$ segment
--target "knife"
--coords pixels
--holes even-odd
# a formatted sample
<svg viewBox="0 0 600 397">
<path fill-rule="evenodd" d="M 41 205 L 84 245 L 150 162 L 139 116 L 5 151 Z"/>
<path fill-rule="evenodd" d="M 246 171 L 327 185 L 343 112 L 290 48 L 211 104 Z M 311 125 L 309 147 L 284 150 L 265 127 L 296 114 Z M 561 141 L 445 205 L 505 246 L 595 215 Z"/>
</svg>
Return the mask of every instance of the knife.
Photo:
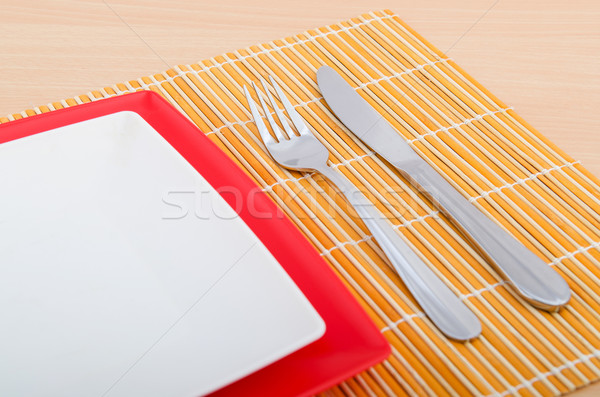
<svg viewBox="0 0 600 397">
<path fill-rule="evenodd" d="M 424 190 L 437 208 L 447 215 L 477 250 L 515 290 L 519 295 L 536 307 L 553 312 L 569 302 L 571 292 L 568 284 L 556 271 L 473 205 L 411 148 L 398 132 L 331 67 L 323 66 L 317 71 L 317 82 L 322 95 L 333 112 L 344 125 L 372 149 L 394 166 L 414 185 Z"/>
</svg>

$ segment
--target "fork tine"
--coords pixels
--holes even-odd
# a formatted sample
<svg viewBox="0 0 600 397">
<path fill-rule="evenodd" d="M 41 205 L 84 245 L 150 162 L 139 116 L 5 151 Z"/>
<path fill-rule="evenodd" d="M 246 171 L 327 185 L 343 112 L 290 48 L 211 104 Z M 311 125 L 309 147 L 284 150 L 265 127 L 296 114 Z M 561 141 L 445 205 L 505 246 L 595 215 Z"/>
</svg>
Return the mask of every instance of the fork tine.
<svg viewBox="0 0 600 397">
<path fill-rule="evenodd" d="M 264 143 L 267 144 L 275 143 L 275 141 L 269 132 L 256 106 L 256 104 L 252 98 L 246 86 L 244 86 L 244 90 L 246 98 L 252 114 L 252 116 L 259 132 Z"/>
<path fill-rule="evenodd" d="M 262 97 L 261 92 L 253 81 L 252 84 L 258 97 L 265 114 L 270 125 L 275 135 L 279 141 L 286 140 L 285 136 L 283 134 L 277 124 L 273 118 L 269 109 L 266 103 Z M 268 130 L 267 133 L 268 135 Z"/>
<path fill-rule="evenodd" d="M 278 118 L 289 138 L 291 138 L 296 135 L 293 130 L 289 125 L 284 114 L 281 110 L 271 94 L 268 88 L 267 84 L 265 80 L 261 78 L 261 83 Z"/>
<path fill-rule="evenodd" d="M 270 81 L 278 95 L 293 124 L 301 135 L 311 134 L 305 122 L 298 112 L 294 108 L 283 91 L 271 76 L 269 76 Z"/>
</svg>

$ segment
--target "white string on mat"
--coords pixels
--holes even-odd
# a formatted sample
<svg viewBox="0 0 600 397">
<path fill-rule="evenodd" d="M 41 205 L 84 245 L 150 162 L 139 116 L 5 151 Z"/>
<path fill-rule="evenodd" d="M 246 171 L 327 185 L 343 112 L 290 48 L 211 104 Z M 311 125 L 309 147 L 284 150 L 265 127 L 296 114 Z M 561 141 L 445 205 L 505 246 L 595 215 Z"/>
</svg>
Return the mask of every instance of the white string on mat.
<svg viewBox="0 0 600 397">
<path fill-rule="evenodd" d="M 350 164 L 355 161 L 358 161 L 363 159 L 366 158 L 374 156 L 376 153 L 372 151 L 370 151 L 366 153 L 357 157 L 341 161 L 342 162 L 330 164 L 332 168 L 336 168 L 349 165 Z"/>
<path fill-rule="evenodd" d="M 591 353 L 577 358 L 559 366 L 555 367 L 548 371 L 537 375 L 527 381 L 520 384 L 516 386 L 512 387 L 501 393 L 497 393 L 491 394 L 485 397 L 504 397 L 509 395 L 514 394 L 519 390 L 533 385 L 537 381 L 547 378 L 551 376 L 559 374 L 563 370 L 571 368 L 577 364 L 590 360 L 594 358 L 600 358 L 600 350 L 596 350 Z"/>
<path fill-rule="evenodd" d="M 263 188 L 261 189 L 266 192 L 267 192 L 273 189 L 273 187 L 284 184 L 288 182 L 296 182 L 310 178 L 316 175 L 318 173 L 314 172 L 310 172 L 312 173 L 307 173 L 301 177 L 295 178 L 288 178 L 280 180 L 274 183 Z"/>
<path fill-rule="evenodd" d="M 461 300 L 465 300 L 469 298 L 478 296 L 485 292 L 490 291 L 500 286 L 507 284 L 508 282 L 504 280 L 495 283 L 481 289 L 476 290 L 470 293 L 460 295 Z"/>
<path fill-rule="evenodd" d="M 423 312 L 418 312 L 405 316 L 400 319 L 396 321 L 395 321 L 388 326 L 386 326 L 380 329 L 380 333 L 384 333 L 396 327 L 400 324 L 407 321 L 408 319 L 425 317 L 425 313 Z"/>
<path fill-rule="evenodd" d="M 348 245 L 355 246 L 363 242 L 370 241 L 373 237 L 372 235 L 367 235 L 359 240 L 346 241 L 335 245 L 335 246 L 327 250 L 320 253 L 321 256 L 325 256 L 335 250 L 343 247 Z M 431 213 L 423 216 L 417 217 L 413 219 L 406 221 L 398 225 L 393 225 L 393 228 L 397 230 L 402 227 L 406 227 L 411 224 L 416 222 L 420 222 L 426 219 L 431 218 L 435 218 L 439 213 L 439 211 L 435 211 Z"/>
<path fill-rule="evenodd" d="M 466 300 L 472 297 L 478 296 L 485 292 L 494 290 L 496 288 L 508 284 L 508 282 L 504 280 L 493 284 L 481 289 L 476 290 L 468 294 L 463 294 L 458 297 L 462 300 Z M 561 261 L 568 258 L 573 256 L 583 251 L 586 251 L 593 248 L 600 248 L 600 240 L 599 242 L 595 242 L 589 246 L 580 248 L 562 257 L 554 259 L 552 262 L 548 263 L 549 266 L 553 266 L 557 264 Z M 424 317 L 426 313 L 419 311 L 407 316 L 403 316 L 403 319 L 396 321 L 395 323 L 399 324 L 406 320 L 415 316 Z M 381 329 L 381 333 L 390 330 L 394 327 L 392 324 Z M 408 317 L 405 320 L 404 317 Z"/>
<path fill-rule="evenodd" d="M 121 83 L 127 88 L 127 92 L 131 93 L 132 92 L 136 92 L 137 90 L 137 89 L 133 87 L 131 83 L 129 81 L 125 81 L 127 82 Z"/>
<path fill-rule="evenodd" d="M 468 201 L 473 202 L 477 200 L 488 196 L 493 193 L 497 193 L 504 189 L 524 184 L 526 182 L 533 180 L 549 173 L 566 167 L 570 167 L 580 163 L 580 161 L 575 161 L 567 164 L 557 165 L 552 167 L 530 175 L 528 177 L 519 179 L 512 183 L 507 184 L 502 186 L 496 187 L 477 196 L 470 197 Z"/>
<path fill-rule="evenodd" d="M 574 257 L 575 255 L 589 251 L 591 249 L 596 248 L 600 248 L 600 242 L 595 242 L 585 247 L 580 247 L 576 250 L 560 257 L 553 260 L 550 264 L 550 265 L 554 265 L 560 262 L 565 259 L 569 259 Z"/>
<path fill-rule="evenodd" d="M 142 89 L 146 90 L 150 90 L 151 85 L 148 84 L 144 82 L 140 79 L 136 80 L 136 81 L 140 86 Z M 166 78 L 164 79 L 171 79 L 171 77 L 170 76 L 166 76 L 162 75 Z M 168 80 L 171 81 L 173 80 Z"/>
<path fill-rule="evenodd" d="M 425 138 L 428 136 L 432 136 L 436 135 L 441 132 L 447 132 L 452 129 L 455 129 L 468 124 L 481 120 L 486 116 L 490 116 L 510 110 L 513 110 L 513 107 L 508 107 L 502 109 L 491 111 L 486 112 L 482 114 L 478 114 L 473 117 L 458 123 L 454 123 L 448 126 L 440 128 L 434 131 L 428 132 L 417 137 L 413 139 L 407 140 L 407 142 L 411 143 L 423 140 Z"/>
</svg>

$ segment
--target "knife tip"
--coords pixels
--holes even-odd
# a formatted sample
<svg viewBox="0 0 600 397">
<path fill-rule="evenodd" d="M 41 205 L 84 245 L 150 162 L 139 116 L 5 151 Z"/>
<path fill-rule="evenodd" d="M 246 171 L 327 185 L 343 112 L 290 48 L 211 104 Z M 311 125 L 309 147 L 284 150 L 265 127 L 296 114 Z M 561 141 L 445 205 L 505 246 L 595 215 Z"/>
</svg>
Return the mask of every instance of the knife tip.
<svg viewBox="0 0 600 397">
<path fill-rule="evenodd" d="M 328 75 L 331 76 L 333 73 L 333 75 L 337 75 L 337 73 L 334 69 L 327 65 L 322 65 L 317 71 L 317 82 Z"/>
</svg>

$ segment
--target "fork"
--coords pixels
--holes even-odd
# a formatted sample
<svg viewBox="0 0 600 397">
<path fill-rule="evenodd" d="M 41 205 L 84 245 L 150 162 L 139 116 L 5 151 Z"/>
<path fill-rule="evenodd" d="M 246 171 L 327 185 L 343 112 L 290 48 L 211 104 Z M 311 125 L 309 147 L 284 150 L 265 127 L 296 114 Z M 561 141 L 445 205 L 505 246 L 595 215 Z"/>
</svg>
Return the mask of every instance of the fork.
<svg viewBox="0 0 600 397">
<path fill-rule="evenodd" d="M 429 318 L 446 336 L 455 340 L 464 341 L 477 337 L 481 332 L 481 325 L 478 319 L 467 307 L 403 240 L 371 202 L 343 175 L 328 165 L 329 151 L 310 131 L 303 119 L 291 104 L 284 93 L 271 76 L 269 76 L 272 85 L 297 132 L 290 127 L 283 112 L 274 99 L 265 80 L 261 78 L 261 83 L 275 113 L 286 134 L 281 131 L 273 117 L 259 89 L 253 81 L 252 84 L 273 132 L 274 138 L 266 126 L 252 97 L 245 85 L 244 90 L 252 116 L 268 152 L 275 161 L 284 167 L 292 170 L 318 172 L 335 184 L 354 208 L 377 241 L 396 271 Z"/>
</svg>

